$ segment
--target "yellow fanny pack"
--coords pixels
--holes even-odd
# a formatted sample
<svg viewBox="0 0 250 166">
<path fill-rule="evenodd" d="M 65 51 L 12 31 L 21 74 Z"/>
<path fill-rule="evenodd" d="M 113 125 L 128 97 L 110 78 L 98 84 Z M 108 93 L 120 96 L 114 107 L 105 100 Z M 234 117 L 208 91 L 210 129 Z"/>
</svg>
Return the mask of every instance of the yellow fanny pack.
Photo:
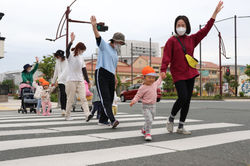
<svg viewBox="0 0 250 166">
<path fill-rule="evenodd" d="M 196 68 L 197 63 L 198 65 L 198 60 L 197 59 L 193 57 L 188 54 L 185 54 L 186 59 L 190 67 L 195 68 Z"/>
<path fill-rule="evenodd" d="M 176 38 L 182 47 L 184 52 L 185 56 L 186 59 L 188 64 L 189 64 L 190 67 L 195 68 L 196 68 L 197 63 L 198 65 L 198 60 L 195 58 L 186 53 L 186 49 L 182 43 L 181 42 L 179 38 L 177 36 Z"/>
</svg>

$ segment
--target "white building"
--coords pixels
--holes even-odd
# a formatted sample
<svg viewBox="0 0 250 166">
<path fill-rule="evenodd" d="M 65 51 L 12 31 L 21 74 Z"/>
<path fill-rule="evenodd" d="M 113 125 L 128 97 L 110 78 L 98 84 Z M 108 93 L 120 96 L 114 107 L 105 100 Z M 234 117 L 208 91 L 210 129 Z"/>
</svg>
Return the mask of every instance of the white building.
<svg viewBox="0 0 250 166">
<path fill-rule="evenodd" d="M 4 58 L 4 44 L 5 38 L 4 37 L 0 37 L 0 59 L 3 58 Z"/>
<path fill-rule="evenodd" d="M 131 44 L 133 44 L 133 60 L 140 56 L 150 56 L 150 45 L 149 41 L 142 41 L 130 40 L 126 40 L 125 43 L 125 45 L 121 47 L 121 51 L 120 60 L 126 63 L 131 64 Z M 160 55 L 160 50 L 159 43 L 153 42 L 151 42 L 151 53 L 152 57 L 159 57 Z"/>
<path fill-rule="evenodd" d="M 5 80 L 14 80 L 15 85 L 19 85 L 22 81 L 22 76 L 21 78 L 22 70 L 17 70 L 15 71 L 11 71 L 5 72 L 0 74 L 0 82 L 3 82 Z M 37 71 L 34 75 L 33 79 L 34 78 L 39 77 L 42 73 L 39 71 Z"/>
</svg>

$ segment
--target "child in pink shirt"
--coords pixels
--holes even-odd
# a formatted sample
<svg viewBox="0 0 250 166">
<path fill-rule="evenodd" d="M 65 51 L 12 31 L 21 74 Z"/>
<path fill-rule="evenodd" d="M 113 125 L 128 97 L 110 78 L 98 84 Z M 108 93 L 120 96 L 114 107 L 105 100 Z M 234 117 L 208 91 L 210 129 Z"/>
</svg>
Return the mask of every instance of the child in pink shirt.
<svg viewBox="0 0 250 166">
<path fill-rule="evenodd" d="M 155 79 L 157 75 L 154 70 L 154 69 L 148 66 L 142 70 L 142 74 L 144 75 L 144 84 L 138 89 L 137 93 L 134 98 L 131 102 L 130 105 L 131 107 L 141 99 L 142 103 L 142 111 L 144 115 L 145 119 L 145 123 L 143 128 L 141 130 L 145 137 L 146 142 L 147 141 L 151 141 L 152 139 L 152 137 L 150 133 L 152 127 L 152 123 L 154 119 L 156 111 L 156 106 L 155 104 L 157 100 L 157 89 L 160 85 L 162 81 L 162 79 L 163 78 L 159 77 L 156 82 Z"/>
</svg>

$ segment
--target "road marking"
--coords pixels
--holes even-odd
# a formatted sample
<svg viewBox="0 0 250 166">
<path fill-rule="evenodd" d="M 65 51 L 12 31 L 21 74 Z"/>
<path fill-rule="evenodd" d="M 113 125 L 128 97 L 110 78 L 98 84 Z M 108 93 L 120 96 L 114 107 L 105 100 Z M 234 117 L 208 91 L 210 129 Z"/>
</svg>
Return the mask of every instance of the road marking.
<svg viewBox="0 0 250 166">
<path fill-rule="evenodd" d="M 90 125 L 86 125 L 84 126 L 80 124 L 80 126 L 70 126 L 64 127 L 66 126 L 58 127 L 53 127 L 42 129 L 35 129 L 17 130 L 8 130 L 0 131 L 0 136 L 21 135 L 19 134 L 38 134 L 53 133 L 58 132 L 77 131 L 81 131 L 95 129 L 108 129 L 99 126 L 96 124 Z M 143 121 L 139 121 L 141 122 L 125 122 L 120 124 L 119 127 L 119 128 L 135 126 L 140 125 L 142 126 L 145 122 Z M 166 120 L 157 120 L 153 122 L 153 125 L 162 124 L 166 124 Z M 201 120 L 187 119 L 186 122 L 201 122 Z"/>
<path fill-rule="evenodd" d="M 79 166 L 95 164 L 99 164 L 109 162 L 113 162 L 117 161 L 149 156 L 163 154 L 180 151 L 189 150 L 208 147 L 218 145 L 240 141 L 246 140 L 250 139 L 250 130 L 246 130 L 244 131 L 240 131 L 209 135 L 180 139 L 176 140 L 156 142 L 157 143 L 146 143 L 141 145 L 137 145 L 117 147 L 104 149 L 93 150 L 87 151 L 53 155 L 34 157 L 27 158 L 23 159 L 12 160 L 0 162 L 1 166 L 10 166 L 14 165 L 23 166 L 27 166 L 27 163 L 36 163 L 36 166 L 53 166 L 55 165 L 66 166 L 70 165 Z"/>
<path fill-rule="evenodd" d="M 98 141 L 109 140 L 125 138 L 138 137 L 142 136 L 139 130 L 131 130 L 133 131 L 112 132 L 106 133 L 92 134 L 72 136 L 51 137 L 45 138 L 36 138 L 28 139 L 16 140 L 4 141 L 0 141 L 0 151 L 8 150 L 13 149 L 25 148 L 36 147 L 54 145 L 64 144 L 75 143 L 79 143 L 94 142 Z M 210 124 L 186 125 L 188 126 L 185 127 L 192 131 L 194 130 L 209 129 L 218 128 L 233 127 L 242 126 L 238 124 L 220 123 L 212 123 Z M 152 135 L 168 134 L 167 133 L 167 131 L 165 127 L 163 128 L 156 128 L 152 129 Z M 94 128 L 97 129 L 99 128 Z"/>
</svg>

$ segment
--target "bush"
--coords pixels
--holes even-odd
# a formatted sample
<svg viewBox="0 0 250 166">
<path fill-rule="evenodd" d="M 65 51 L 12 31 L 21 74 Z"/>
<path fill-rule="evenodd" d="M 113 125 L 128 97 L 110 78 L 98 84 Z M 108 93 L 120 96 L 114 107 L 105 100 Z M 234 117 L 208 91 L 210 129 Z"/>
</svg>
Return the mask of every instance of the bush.
<svg viewBox="0 0 250 166">
<path fill-rule="evenodd" d="M 198 96 L 198 92 L 193 92 L 193 95 L 191 96 L 196 97 Z"/>
<path fill-rule="evenodd" d="M 216 100 L 221 100 L 222 98 L 222 96 L 220 95 L 215 95 L 214 98 Z"/>
<path fill-rule="evenodd" d="M 15 100 L 19 99 L 19 98 L 18 94 L 14 94 L 13 96 Z"/>
<path fill-rule="evenodd" d="M 240 97 L 244 97 L 244 93 L 242 92 L 239 93 Z"/>
<path fill-rule="evenodd" d="M 51 93 L 51 102 L 58 102 L 58 97 L 57 93 L 53 93 L 52 95 Z"/>
<path fill-rule="evenodd" d="M 162 92 L 162 96 L 177 96 L 177 93 L 175 92 Z"/>
<path fill-rule="evenodd" d="M 223 96 L 227 97 L 231 97 L 231 94 L 228 93 Z"/>
</svg>

